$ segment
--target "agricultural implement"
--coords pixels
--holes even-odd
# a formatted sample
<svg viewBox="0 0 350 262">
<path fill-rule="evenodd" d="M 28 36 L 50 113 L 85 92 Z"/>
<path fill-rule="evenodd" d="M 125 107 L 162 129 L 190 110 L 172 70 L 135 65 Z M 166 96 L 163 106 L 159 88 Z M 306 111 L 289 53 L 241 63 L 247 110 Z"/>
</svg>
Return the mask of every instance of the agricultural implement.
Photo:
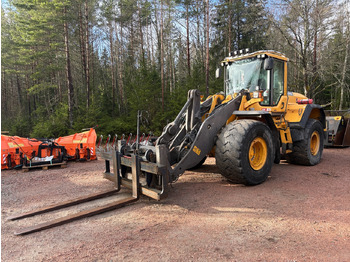
<svg viewBox="0 0 350 262">
<path fill-rule="evenodd" d="M 130 197 L 106 206 L 100 207 L 19 231 L 17 234 L 26 234 L 62 224 L 84 217 L 114 209 L 137 200 L 141 193 L 157 201 L 167 196 L 168 184 L 176 182 L 186 170 L 201 166 L 208 154 L 215 155 L 217 165 L 221 174 L 231 182 L 249 185 L 258 185 L 267 179 L 273 163 L 279 163 L 282 154 L 289 163 L 314 166 L 320 162 L 323 149 L 326 126 L 325 114 L 321 106 L 314 104 L 312 100 L 300 94 L 287 91 L 287 59 L 283 54 L 273 51 L 261 51 L 250 53 L 237 53 L 233 53 L 223 61 L 225 81 L 225 93 L 215 94 L 202 101 L 198 90 L 189 90 L 187 101 L 173 122 L 168 124 L 155 142 L 146 141 L 140 137 L 139 124 L 139 113 L 136 139 L 122 137 L 111 142 L 109 137 L 104 147 L 99 142 L 98 151 L 100 158 L 105 160 L 105 168 L 104 177 L 113 182 L 114 190 L 104 193 L 68 202 L 12 218 L 16 219 L 84 202 L 118 192 L 122 186 L 132 190 Z"/>
</svg>

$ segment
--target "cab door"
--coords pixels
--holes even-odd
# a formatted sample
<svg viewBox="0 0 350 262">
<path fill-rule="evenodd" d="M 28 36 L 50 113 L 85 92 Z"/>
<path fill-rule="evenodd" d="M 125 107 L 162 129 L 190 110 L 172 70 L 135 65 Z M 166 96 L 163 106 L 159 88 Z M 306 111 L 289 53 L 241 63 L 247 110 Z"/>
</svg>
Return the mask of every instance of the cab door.
<svg viewBox="0 0 350 262">
<path fill-rule="evenodd" d="M 273 60 L 273 67 L 271 70 L 267 70 L 267 82 L 268 80 L 267 88 L 263 94 L 264 101 L 260 103 L 261 107 L 268 108 L 268 111 L 275 112 L 283 112 L 286 110 L 287 98 L 286 94 L 287 90 L 287 67 L 286 62 L 275 58 Z"/>
</svg>

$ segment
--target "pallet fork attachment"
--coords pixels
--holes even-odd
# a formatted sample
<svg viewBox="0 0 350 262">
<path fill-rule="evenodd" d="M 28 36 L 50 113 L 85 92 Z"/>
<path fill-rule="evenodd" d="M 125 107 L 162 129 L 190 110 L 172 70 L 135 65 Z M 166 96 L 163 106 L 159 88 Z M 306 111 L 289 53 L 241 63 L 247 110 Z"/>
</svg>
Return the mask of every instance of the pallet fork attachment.
<svg viewBox="0 0 350 262">
<path fill-rule="evenodd" d="M 136 187 L 140 193 L 156 200 L 160 200 L 167 196 L 168 176 L 169 167 L 166 155 L 167 155 L 167 150 L 164 145 L 158 146 L 155 149 L 157 158 L 155 163 L 146 161 L 143 160 L 141 156 L 134 154 L 130 156 L 124 155 L 122 151 L 124 151 L 125 140 L 118 141 L 118 150 L 114 151 L 100 151 L 99 157 L 105 161 L 106 170 L 103 177 L 113 182 L 116 188 L 123 186 L 132 190 L 134 195 L 136 194 L 135 189 Z M 157 186 L 151 186 L 147 181 L 147 176 L 157 176 Z M 140 181 L 141 174 L 145 175 L 144 181 Z M 132 179 L 130 179 L 130 173 L 126 172 L 131 168 L 131 175 Z M 111 162 L 113 166 L 113 172 L 111 172 Z M 137 174 L 133 173 L 137 172 Z"/>
<path fill-rule="evenodd" d="M 16 232 L 15 231 L 15 235 L 23 235 L 32 233 L 40 231 L 61 225 L 83 218 L 99 214 L 119 208 L 124 206 L 130 203 L 135 202 L 139 199 L 139 184 L 140 164 L 139 157 L 135 155 L 131 159 L 132 177 L 131 182 L 132 196 L 98 207 L 86 210 L 36 225 L 24 228 Z M 120 191 L 120 176 L 118 176 L 118 170 L 114 168 L 114 181 L 116 186 L 114 190 L 104 192 L 90 195 L 86 197 L 79 198 L 69 201 L 64 202 L 44 208 L 40 209 L 30 212 L 19 215 L 9 217 L 8 220 L 16 220 L 49 212 L 71 206 L 110 196 Z M 115 162 L 117 161 L 113 161 L 115 167 L 119 165 Z"/>
</svg>

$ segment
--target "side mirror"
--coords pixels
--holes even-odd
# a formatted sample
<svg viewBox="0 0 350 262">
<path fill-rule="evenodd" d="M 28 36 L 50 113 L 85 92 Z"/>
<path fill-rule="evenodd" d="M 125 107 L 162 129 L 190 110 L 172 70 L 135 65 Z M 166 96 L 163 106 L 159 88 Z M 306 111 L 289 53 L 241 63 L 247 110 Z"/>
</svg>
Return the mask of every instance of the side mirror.
<svg viewBox="0 0 350 262">
<path fill-rule="evenodd" d="M 221 73 L 221 72 L 220 68 L 217 68 L 215 73 L 215 77 L 218 78 L 220 77 Z"/>
<path fill-rule="evenodd" d="M 274 62 L 273 58 L 269 58 L 271 57 L 267 58 L 264 60 L 264 69 L 267 70 L 272 70 L 274 66 Z"/>
</svg>

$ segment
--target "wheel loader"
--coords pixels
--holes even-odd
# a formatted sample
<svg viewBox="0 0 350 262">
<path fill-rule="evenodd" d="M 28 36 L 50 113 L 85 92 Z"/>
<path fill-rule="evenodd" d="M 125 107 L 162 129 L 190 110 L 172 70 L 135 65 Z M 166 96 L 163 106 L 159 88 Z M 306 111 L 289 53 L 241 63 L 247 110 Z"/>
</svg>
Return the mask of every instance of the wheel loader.
<svg viewBox="0 0 350 262">
<path fill-rule="evenodd" d="M 129 173 L 137 173 L 139 192 L 159 200 L 166 193 L 168 184 L 174 182 L 187 170 L 201 165 L 209 154 L 216 157 L 216 163 L 221 174 L 233 183 L 239 183 L 247 185 L 258 185 L 266 180 L 274 163 L 279 163 L 282 154 L 289 163 L 304 165 L 317 165 L 321 159 L 326 131 L 325 113 L 321 106 L 314 104 L 312 100 L 302 95 L 287 90 L 287 67 L 288 57 L 276 51 L 259 51 L 251 53 L 242 51 L 231 54 L 222 61 L 221 65 L 224 70 L 224 91 L 210 96 L 203 101 L 198 90 L 189 90 L 188 95 L 188 100 L 173 122 L 166 126 L 154 145 L 140 145 L 138 135 L 135 143 L 126 143 L 125 139 L 119 140 L 116 153 L 100 151 L 102 158 L 107 159 L 105 177 L 115 182 L 131 188 L 131 181 Z M 109 161 L 116 162 L 114 172 L 110 171 Z"/>
<path fill-rule="evenodd" d="M 20 231 L 18 234 L 25 234 L 37 231 L 85 216 L 107 211 L 137 200 L 141 193 L 159 201 L 167 195 L 169 184 L 175 182 L 186 170 L 200 166 L 208 155 L 215 156 L 219 172 L 230 181 L 247 185 L 257 185 L 265 181 L 269 175 L 273 163 L 279 163 L 282 154 L 289 163 L 304 165 L 316 165 L 321 161 L 326 128 L 325 114 L 321 106 L 314 104 L 312 100 L 300 94 L 287 91 L 287 56 L 275 51 L 259 51 L 251 53 L 242 51 L 232 53 L 222 61 L 224 76 L 224 90 L 203 100 L 198 90 L 189 90 L 187 101 L 173 122 L 169 123 L 154 143 L 140 140 L 139 120 L 142 112 L 138 112 L 136 140 L 122 138 L 104 146 L 100 145 L 97 149 L 99 157 L 105 160 L 105 168 L 104 177 L 114 182 L 114 190 L 106 194 L 118 192 L 122 186 L 132 189 L 131 197 L 89 211 L 85 211 L 69 217 Z M 105 193 L 86 198 L 82 201 L 88 201 L 105 195 Z M 81 198 L 68 204 L 82 203 Z M 55 207 L 60 208 L 68 203 L 64 203 Z M 21 216 L 11 217 L 15 219 Z"/>
</svg>

